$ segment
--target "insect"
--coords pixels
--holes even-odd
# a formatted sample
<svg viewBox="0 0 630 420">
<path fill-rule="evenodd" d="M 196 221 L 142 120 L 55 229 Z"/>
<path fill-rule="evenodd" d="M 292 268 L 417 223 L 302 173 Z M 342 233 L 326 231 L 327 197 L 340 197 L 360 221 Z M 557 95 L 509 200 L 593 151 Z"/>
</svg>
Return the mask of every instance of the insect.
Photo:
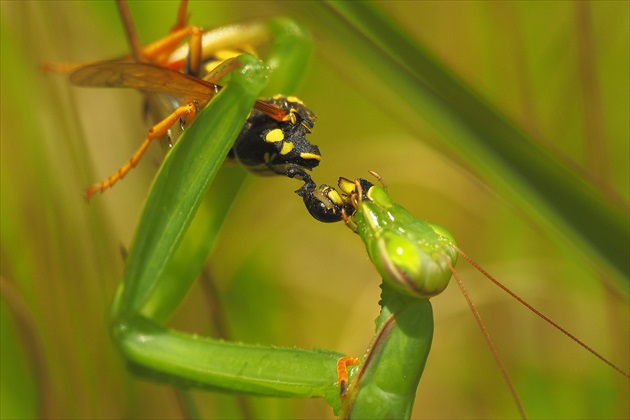
<svg viewBox="0 0 630 420">
<path fill-rule="evenodd" d="M 411 197 L 415 195 L 420 195 L 418 189 L 412 188 L 407 189 L 401 194 L 396 194 L 395 196 L 402 201 Z M 451 362 L 456 363 L 461 358 L 465 360 L 469 358 L 468 350 L 462 352 L 461 350 L 463 346 L 459 349 L 459 351 L 456 356 L 450 356 Z M 435 406 L 439 406 L 439 403 L 432 403 L 421 404 L 421 399 L 417 405 L 422 406 L 418 409 L 422 411 L 429 409 L 439 410 L 441 408 L 435 408 Z M 466 398 L 458 398 L 457 402 L 454 397 L 451 398 L 449 394 L 450 401 L 449 405 L 464 405 L 466 402 Z M 387 161 L 379 154 L 378 154 L 371 160 L 380 164 L 386 165 Z M 490 395 L 494 394 L 491 387 L 487 388 L 480 387 L 479 394 L 483 393 L 483 395 Z M 359 269 L 355 264 L 352 264 L 353 272 L 347 275 L 347 277 L 353 277 L 358 275 Z M 446 363 L 444 364 L 439 364 L 439 367 L 433 368 L 436 370 L 440 370 L 449 369 L 450 364 Z M 494 401 L 494 397 L 488 397 L 488 399 L 492 399 L 492 401 L 483 400 L 480 398 L 475 398 L 480 400 L 485 401 L 485 405 L 489 407 L 492 406 L 493 408 L 496 407 L 490 403 Z M 304 245 L 308 242 L 308 238 L 312 238 L 315 236 L 306 235 L 307 238 L 299 241 L 300 247 Z M 327 233 L 326 236 L 331 239 L 331 242 L 336 243 L 337 235 Z M 370 324 L 371 318 L 369 314 L 362 317 L 363 322 Z M 308 254 L 307 261 L 313 261 L 312 257 L 314 256 L 321 255 L 318 253 L 312 254 Z M 463 380 L 458 374 L 457 374 L 457 382 L 466 382 L 465 376 Z M 345 160 L 350 155 L 346 153 L 341 153 L 336 156 L 343 156 Z M 344 296 L 348 301 L 352 300 L 355 296 L 354 295 Z M 338 316 L 336 318 L 338 321 L 347 319 L 344 316 Z M 330 287 L 331 293 L 337 293 L 337 289 Z M 327 329 L 328 332 L 337 328 L 328 326 Z M 426 193 L 423 189 L 422 199 L 425 200 Z M 112 279 L 116 279 L 118 278 L 117 274 L 108 278 Z M 466 208 L 465 204 L 457 206 L 460 208 L 458 211 L 462 208 Z M 339 86 L 336 87 L 335 93 L 339 92 Z M 499 246 L 508 246 L 504 243 L 500 243 Z M 373 306 L 377 305 L 376 304 L 376 299 L 373 300 Z M 254 202 L 254 205 L 259 205 L 261 202 Z M 199 360 L 203 359 L 203 355 L 199 355 Z M 460 240 L 462 240 L 460 232 L 458 235 Z M 221 116 L 226 116 L 226 114 L 220 113 Z M 433 356 L 438 356 L 434 351 Z M 184 162 L 190 162 L 190 160 L 184 160 Z M 429 178 L 425 174 L 424 179 Z M 328 325 L 336 325 L 335 323 L 331 323 Z M 263 331 L 264 326 L 259 328 Z M 346 310 L 344 307 L 344 315 L 345 315 Z M 432 372 L 428 372 L 424 375 L 429 374 Z M 324 262 L 329 260 L 330 259 L 325 259 Z M 342 275 L 341 278 L 347 278 Z M 469 395 L 464 392 L 463 395 Z M 444 410 L 444 404 L 441 409 Z M 431 364 L 438 365 L 437 363 L 433 363 Z M 223 105 L 227 105 L 225 101 Z M 228 114 L 226 118 L 230 118 Z M 455 207 L 451 205 L 449 208 Z M 279 203 L 283 200 L 278 200 Z M 553 297 L 549 296 L 550 300 Z M 245 207 L 241 205 L 240 208 Z M 330 244 L 326 245 L 330 247 Z M 450 376 L 456 376 L 455 374 Z M 188 137 L 191 138 L 196 138 L 194 137 Z M 305 273 L 305 278 L 307 278 L 306 275 Z M 197 118 L 202 118 L 201 116 Z M 394 197 L 394 194 L 391 195 Z M 468 343 L 465 344 L 468 346 Z M 361 279 L 362 281 L 365 279 Z M 339 391 L 335 389 L 335 391 Z M 30 189 L 33 190 L 34 188 Z M 301 295 L 304 296 L 304 294 Z M 468 347 L 465 348 L 468 349 Z M 79 389 L 79 387 L 76 388 Z"/>
<path fill-rule="evenodd" d="M 363 360 L 353 357 L 344 357 L 338 362 L 339 384 L 341 396 L 348 394 L 350 401 L 343 405 L 343 417 L 406 418 L 410 416 L 416 389 L 428 355 L 433 331 L 431 307 L 427 300 L 443 292 L 454 275 L 479 325 L 517 406 L 521 417 L 526 419 L 526 414 L 516 390 L 499 356 L 498 352 L 454 267 L 460 255 L 490 280 L 538 316 L 628 379 L 630 375 L 523 300 L 493 277 L 459 249 L 452 234 L 445 228 L 416 218 L 391 199 L 385 189 L 361 178 L 352 181 L 343 177 L 337 182 L 340 192 L 326 185 L 317 186 L 307 173 L 297 171 L 291 175 L 302 180 L 305 185 L 295 193 L 302 197 L 309 213 L 317 220 L 327 222 L 342 219 L 364 242 L 370 259 L 383 279 L 381 302 L 382 311 L 377 321 L 377 333 Z M 356 384 L 348 386 L 347 365 L 360 364 L 355 375 Z M 381 176 L 370 171 L 381 182 Z"/>
<path fill-rule="evenodd" d="M 196 383 L 238 392 L 275 396 L 324 396 L 331 405 L 338 405 L 335 378 L 335 365 L 341 356 L 338 352 L 245 345 L 186 335 L 164 329 L 162 322 L 181 300 L 181 292 L 189 287 L 205 257 L 187 266 L 192 276 L 188 278 L 180 272 L 177 279 L 168 278 L 172 256 L 200 203 L 200 198 L 207 189 L 225 156 L 229 155 L 256 173 L 288 174 L 295 169 L 310 170 L 319 163 L 319 150 L 304 139 L 312 128 L 314 115 L 293 96 L 276 96 L 267 100 L 257 100 L 264 86 L 278 76 L 258 58 L 245 54 L 224 62 L 201 79 L 166 68 L 168 63 L 121 62 L 117 59 L 85 65 L 73 70 L 70 76 L 72 83 L 79 86 L 130 87 L 156 94 L 168 94 L 185 102 L 149 131 L 148 137 L 129 163 L 107 180 L 88 189 L 87 196 L 111 186 L 135 165 L 150 142 L 167 133 L 167 129 L 181 119 L 186 125 L 193 116 L 203 121 L 186 127 L 184 138 L 176 143 L 162 166 L 150 193 L 151 201 L 146 203 L 144 214 L 138 227 L 137 239 L 128 253 L 124 283 L 113 307 L 113 337 L 129 362 L 160 375 L 172 376 L 176 381 Z M 270 22 L 267 30 L 278 32 L 278 38 L 290 36 L 292 45 L 299 45 L 304 34 L 292 22 L 282 19 Z M 291 60 L 282 58 L 285 51 L 276 49 L 267 59 L 277 65 Z M 186 142 L 186 138 L 208 137 L 208 133 L 214 137 L 213 141 Z M 223 85 L 214 84 L 229 75 L 229 81 Z M 197 116 L 197 109 L 203 106 L 204 110 Z M 208 250 L 207 246 L 196 246 L 200 250 Z M 208 363 L 202 362 L 200 350 Z M 157 364 L 148 362 L 156 356 Z M 159 349 L 164 344 L 171 350 Z M 217 235 L 206 235 L 211 240 Z M 292 60 L 298 66 L 301 60 Z"/>
<path fill-rule="evenodd" d="M 201 29 L 186 26 L 184 21 L 186 1 L 182 1 L 176 26 L 171 35 L 133 54 L 138 58 L 149 57 L 154 62 L 128 62 L 129 56 L 85 65 L 46 64 L 45 68 L 55 71 L 71 73 L 69 79 L 73 85 L 87 87 L 132 88 L 145 93 L 148 107 L 157 123 L 149 129 L 147 136 L 130 160 L 104 181 L 91 185 L 85 192 L 86 200 L 98 191 L 102 192 L 111 187 L 137 165 L 153 140 L 167 136 L 169 145 L 194 118 L 197 112 L 207 104 L 222 88 L 218 83 L 240 64 L 229 52 L 226 59 L 217 62 L 217 56 L 225 56 L 222 50 L 218 50 L 217 44 L 229 47 L 236 42 L 242 42 L 242 32 L 256 32 L 261 30 L 257 25 L 250 28 L 241 28 L 241 32 L 226 36 L 224 29 L 201 33 Z M 319 164 L 321 157 L 318 147 L 310 143 L 306 138 L 314 126 L 315 116 L 297 97 L 277 95 L 271 98 L 256 100 L 251 113 L 227 156 L 258 175 L 286 175 L 288 169 L 293 167 L 311 170 Z M 172 47 L 185 36 L 190 36 L 190 45 L 172 51 Z"/>
<path fill-rule="evenodd" d="M 321 158 L 319 149 L 306 140 L 306 135 L 311 132 L 314 124 L 314 114 L 295 97 L 276 96 L 272 98 L 256 101 L 251 115 L 247 120 L 228 155 L 249 170 L 261 175 L 277 174 L 284 175 L 290 167 L 312 169 L 318 165 Z M 152 141 L 165 135 L 170 127 L 182 120 L 182 126 L 191 122 L 198 109 L 205 106 L 221 88 L 214 83 L 199 79 L 168 69 L 149 64 L 110 62 L 85 66 L 75 71 L 70 76 L 71 83 L 78 86 L 133 88 L 153 94 L 160 93 L 180 98 L 184 104 L 179 106 L 170 114 L 150 129 L 146 139 L 131 159 L 114 174 L 104 181 L 88 188 L 85 194 L 87 199 L 98 191 L 102 192 L 113 185 L 127 174 L 138 162 Z"/>
</svg>

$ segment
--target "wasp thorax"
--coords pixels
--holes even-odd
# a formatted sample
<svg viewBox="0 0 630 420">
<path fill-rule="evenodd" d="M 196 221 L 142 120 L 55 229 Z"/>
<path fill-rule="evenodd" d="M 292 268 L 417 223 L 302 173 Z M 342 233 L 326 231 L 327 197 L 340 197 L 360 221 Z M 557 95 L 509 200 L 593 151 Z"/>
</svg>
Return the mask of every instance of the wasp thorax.
<svg viewBox="0 0 630 420">
<path fill-rule="evenodd" d="M 302 169 L 311 170 L 319 164 L 321 157 L 318 147 L 310 143 L 305 137 L 313 130 L 315 115 L 300 101 L 294 97 L 278 96 L 261 101 L 277 112 L 264 112 L 254 109 L 245 124 L 230 153 L 230 157 L 235 159 L 249 170 L 260 175 L 287 175 L 287 170 L 291 167 L 297 167 Z"/>
</svg>

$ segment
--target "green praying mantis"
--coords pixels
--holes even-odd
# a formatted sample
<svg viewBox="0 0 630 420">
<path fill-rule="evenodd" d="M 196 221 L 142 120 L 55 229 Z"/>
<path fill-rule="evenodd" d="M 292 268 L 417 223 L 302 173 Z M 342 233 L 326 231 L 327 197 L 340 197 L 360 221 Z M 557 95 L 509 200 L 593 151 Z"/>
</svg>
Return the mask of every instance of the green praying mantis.
<svg viewBox="0 0 630 420">
<path fill-rule="evenodd" d="M 245 56 L 240 59 L 240 68 L 230 73 L 230 80 L 186 131 L 185 137 L 176 145 L 165 161 L 152 188 L 127 260 L 124 282 L 119 291 L 114 309 L 114 335 L 123 353 L 134 364 L 163 374 L 181 384 L 191 383 L 240 392 L 268 395 L 295 396 L 322 396 L 335 408 L 341 405 L 336 374 L 336 363 L 342 355 L 336 352 L 270 348 L 226 343 L 197 337 L 166 329 L 160 325 L 178 305 L 205 258 L 204 252 L 213 247 L 209 240 L 189 255 L 179 255 L 177 248 L 189 250 L 184 233 L 222 161 L 229 150 L 267 79 L 279 84 L 276 70 L 270 74 L 259 62 Z M 429 301 L 401 296 L 400 289 L 384 283 L 384 303 L 392 302 L 393 308 L 412 306 L 410 323 L 425 335 L 423 342 L 428 352 L 426 335 L 431 333 L 430 311 L 427 307 Z M 362 368 L 351 369 L 351 383 L 346 401 L 361 407 L 360 391 L 364 389 L 367 395 L 379 393 L 369 387 L 378 380 L 365 379 L 363 386 L 353 386 L 353 381 Z M 415 392 L 414 379 L 406 383 L 396 376 L 389 379 L 390 383 L 404 388 L 409 395 L 394 394 L 402 398 L 400 415 L 407 414 Z M 391 207 L 391 201 L 381 188 L 372 186 L 373 197 L 367 197 L 368 191 L 358 193 L 358 205 L 362 207 L 370 202 Z M 354 223 L 369 249 L 377 240 L 368 236 L 366 223 L 357 212 Z M 395 257 L 388 251 L 371 250 L 370 255 L 378 268 Z M 289 74 L 299 72 L 284 60 L 282 52 L 272 58 L 279 63 L 278 67 Z M 409 357 L 403 359 L 416 365 L 405 367 L 411 372 L 421 372 L 426 359 Z M 432 227 L 414 218 L 398 223 L 403 227 L 414 221 L 422 225 L 425 234 L 437 234 Z M 394 358 L 384 354 L 374 365 L 385 365 Z M 412 353 L 421 353 L 419 344 L 397 347 L 409 348 Z M 381 339 L 386 345 L 394 341 L 395 332 Z M 183 275 L 172 267 L 186 266 L 190 275 Z M 378 324 L 379 332 L 387 318 L 385 309 Z M 371 349 L 376 349 L 381 342 L 377 338 Z M 375 414 L 373 407 L 359 408 Z M 197 141 L 208 137 L 214 141 Z"/>
</svg>

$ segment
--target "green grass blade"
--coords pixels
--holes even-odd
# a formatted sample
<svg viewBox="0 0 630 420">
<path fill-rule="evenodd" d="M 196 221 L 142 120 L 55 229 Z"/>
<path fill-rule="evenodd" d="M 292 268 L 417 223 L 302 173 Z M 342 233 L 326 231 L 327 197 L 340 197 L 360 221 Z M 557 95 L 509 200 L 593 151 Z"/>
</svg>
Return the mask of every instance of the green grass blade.
<svg viewBox="0 0 630 420">
<path fill-rule="evenodd" d="M 269 29 L 273 35 L 274 40 L 272 49 L 265 61 L 272 71 L 272 75 L 263 95 L 271 96 L 279 94 L 293 95 L 301 83 L 309 64 L 313 51 L 313 44 L 310 33 L 290 19 L 282 18 L 275 18 L 268 23 Z"/>
</svg>

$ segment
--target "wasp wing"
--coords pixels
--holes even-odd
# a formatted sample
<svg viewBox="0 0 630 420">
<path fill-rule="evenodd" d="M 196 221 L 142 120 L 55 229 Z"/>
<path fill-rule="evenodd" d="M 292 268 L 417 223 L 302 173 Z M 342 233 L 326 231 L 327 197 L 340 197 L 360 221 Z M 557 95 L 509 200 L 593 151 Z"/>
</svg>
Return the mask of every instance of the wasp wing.
<svg viewBox="0 0 630 420">
<path fill-rule="evenodd" d="M 117 62 L 113 61 L 88 65 L 80 68 L 71 73 L 69 79 L 73 85 L 85 87 L 100 87 L 131 88 L 150 93 L 160 93 L 176 97 L 186 101 L 196 99 L 202 107 L 222 88 L 210 82 L 181 73 L 177 71 L 147 63 L 129 62 Z M 288 113 L 286 110 L 260 100 L 253 104 L 255 108 L 278 121 L 286 121 Z"/>
<path fill-rule="evenodd" d="M 72 84 L 85 87 L 101 87 L 132 88 L 147 92 L 160 93 L 178 97 L 185 100 L 197 99 L 202 104 L 206 103 L 220 90 L 220 86 L 184 74 L 173 70 L 151 64 L 145 63 L 104 62 L 83 67 L 71 73 L 69 77 Z"/>
<path fill-rule="evenodd" d="M 279 107 L 269 103 L 258 100 L 253 107 L 260 111 L 264 113 L 277 121 L 286 121 L 288 117 L 289 113 L 285 110 Z"/>
</svg>

